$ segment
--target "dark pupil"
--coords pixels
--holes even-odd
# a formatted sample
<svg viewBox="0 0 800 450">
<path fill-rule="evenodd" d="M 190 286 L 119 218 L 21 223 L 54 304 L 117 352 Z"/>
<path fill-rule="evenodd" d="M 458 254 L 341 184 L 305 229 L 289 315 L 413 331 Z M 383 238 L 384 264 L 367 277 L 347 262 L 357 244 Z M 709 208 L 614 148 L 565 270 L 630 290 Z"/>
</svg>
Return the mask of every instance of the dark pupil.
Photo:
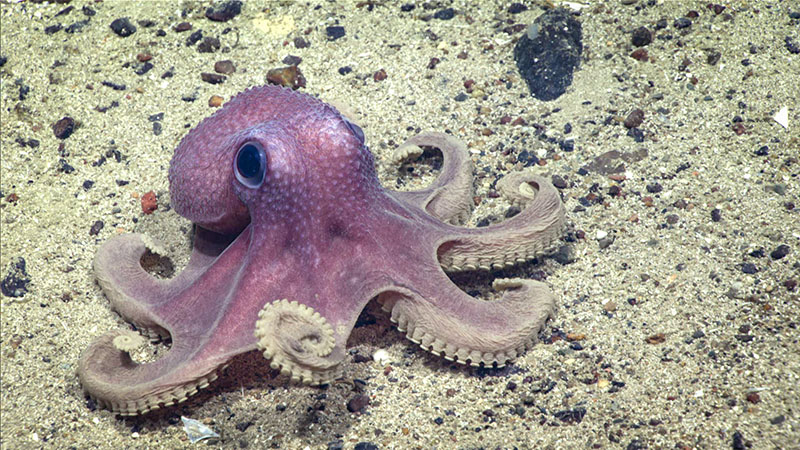
<svg viewBox="0 0 800 450">
<path fill-rule="evenodd" d="M 237 162 L 237 167 L 240 174 L 246 178 L 252 178 L 258 175 L 260 170 L 260 158 L 258 149 L 252 145 L 247 145 L 239 151 L 239 156 Z"/>
</svg>

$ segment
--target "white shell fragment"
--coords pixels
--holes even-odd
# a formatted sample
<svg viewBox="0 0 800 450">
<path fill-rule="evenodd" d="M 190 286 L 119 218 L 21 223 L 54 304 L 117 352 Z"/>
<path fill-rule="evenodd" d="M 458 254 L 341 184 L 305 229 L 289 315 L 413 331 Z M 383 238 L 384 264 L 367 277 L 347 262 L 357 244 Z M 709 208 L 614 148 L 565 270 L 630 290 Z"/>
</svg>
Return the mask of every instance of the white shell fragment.
<svg viewBox="0 0 800 450">
<path fill-rule="evenodd" d="M 773 119 L 779 124 L 788 130 L 789 126 L 788 117 L 788 107 L 784 106 L 774 115 Z"/>
<path fill-rule="evenodd" d="M 382 349 L 377 349 L 373 354 L 373 360 L 378 363 L 382 365 L 387 365 L 390 361 L 390 356 L 388 352 L 386 350 Z"/>
<path fill-rule="evenodd" d="M 189 439 L 193 444 L 204 439 L 213 438 L 218 438 L 220 434 L 218 434 L 208 427 L 200 422 L 199 421 L 181 416 L 181 419 L 184 425 L 184 429 Z"/>
</svg>

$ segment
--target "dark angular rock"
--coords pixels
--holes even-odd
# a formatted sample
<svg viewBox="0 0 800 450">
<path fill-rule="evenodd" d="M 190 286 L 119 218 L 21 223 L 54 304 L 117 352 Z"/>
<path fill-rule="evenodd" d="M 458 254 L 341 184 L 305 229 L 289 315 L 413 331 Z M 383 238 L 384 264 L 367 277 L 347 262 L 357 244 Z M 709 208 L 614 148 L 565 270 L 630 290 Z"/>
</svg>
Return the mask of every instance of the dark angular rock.
<svg viewBox="0 0 800 450">
<path fill-rule="evenodd" d="M 131 35 L 136 32 L 137 28 L 132 24 L 128 18 L 120 18 L 113 21 L 110 25 L 110 27 L 114 33 L 121 37 L 127 37 Z"/>
<path fill-rule="evenodd" d="M 780 245 L 774 250 L 770 253 L 770 257 L 774 260 L 778 260 L 781 259 L 786 256 L 790 253 L 790 247 L 787 245 L 784 244 Z"/>
<path fill-rule="evenodd" d="M 75 128 L 75 122 L 73 118 L 66 116 L 56 122 L 53 126 L 53 131 L 55 136 L 59 139 L 65 139 L 69 137 L 73 132 Z"/>
<path fill-rule="evenodd" d="M 512 3 L 509 7 L 507 11 L 512 14 L 517 14 L 525 11 L 529 9 L 528 8 L 527 6 L 521 3 Z"/>
<path fill-rule="evenodd" d="M 632 44 L 636 47 L 640 47 L 645 46 L 652 42 L 652 32 L 645 27 L 641 27 L 636 29 L 632 33 Z"/>
<path fill-rule="evenodd" d="M 345 30 L 343 26 L 330 26 L 326 28 L 326 34 L 329 40 L 333 41 L 345 36 Z"/>
<path fill-rule="evenodd" d="M 560 8 L 549 11 L 538 17 L 516 44 L 514 50 L 514 58 L 521 75 L 526 81 L 533 97 L 546 101 L 554 100 L 564 93 L 567 87 L 571 84 L 574 70 L 578 67 L 582 50 L 582 32 L 581 23 L 571 16 L 567 9 Z"/>
<path fill-rule="evenodd" d="M 201 43 L 197 47 L 198 52 L 203 53 L 211 53 L 221 48 L 221 44 L 218 38 L 214 37 L 205 37 Z"/>
<path fill-rule="evenodd" d="M 455 15 L 455 12 L 453 8 L 446 8 L 436 12 L 433 17 L 440 20 L 448 20 L 452 19 Z"/>
<path fill-rule="evenodd" d="M 225 22 L 233 18 L 241 13 L 242 2 L 238 0 L 234 0 L 220 4 L 217 8 L 209 7 L 206 11 L 205 16 L 212 21 Z"/>
<path fill-rule="evenodd" d="M 347 406 L 348 411 L 353 412 L 361 412 L 369 404 L 370 400 L 368 395 L 364 394 L 359 394 L 352 398 L 348 401 Z"/>
<path fill-rule="evenodd" d="M 7 274 L 0 283 L 0 290 L 2 294 L 8 297 L 23 297 L 28 291 L 28 287 L 30 280 L 26 270 L 26 263 L 23 257 L 17 257 L 12 260 Z"/>
</svg>

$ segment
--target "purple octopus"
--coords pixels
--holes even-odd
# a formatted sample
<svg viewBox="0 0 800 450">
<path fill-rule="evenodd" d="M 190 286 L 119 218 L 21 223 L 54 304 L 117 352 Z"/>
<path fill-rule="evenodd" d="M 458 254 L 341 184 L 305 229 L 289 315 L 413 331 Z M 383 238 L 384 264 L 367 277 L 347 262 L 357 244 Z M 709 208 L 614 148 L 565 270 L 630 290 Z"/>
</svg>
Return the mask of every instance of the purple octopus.
<svg viewBox="0 0 800 450">
<path fill-rule="evenodd" d="M 339 378 L 347 340 L 363 307 L 374 297 L 408 339 L 435 354 L 460 363 L 500 367 L 532 345 L 556 303 L 545 283 L 519 278 L 494 280 L 493 288 L 504 292 L 498 301 L 482 301 L 464 293 L 444 272 L 514 265 L 550 249 L 564 231 L 565 217 L 559 194 L 548 181 L 529 172 L 512 173 L 499 180 L 497 188 L 523 209 L 519 214 L 496 225 L 474 229 L 454 225 L 469 215 L 472 198 L 472 163 L 464 144 L 443 133 L 422 133 L 395 150 L 396 162 L 419 157 L 423 148 L 438 149 L 444 157 L 441 173 L 427 189 L 408 192 L 387 190 L 380 185 L 362 130 L 331 106 L 308 95 L 267 85 L 242 92 L 188 133 L 176 149 L 169 170 L 171 202 L 177 212 L 196 224 L 193 252 L 186 268 L 172 280 L 153 277 L 141 265 L 142 256 L 160 247 L 142 234 L 117 235 L 102 246 L 94 259 L 95 276 L 115 311 L 146 335 L 172 339 L 170 351 L 154 362 L 136 363 L 128 353 L 143 341 L 139 333 L 129 330 L 110 331 L 93 342 L 81 356 L 78 373 L 84 389 L 98 404 L 122 415 L 135 415 L 180 402 L 208 385 L 234 356 L 259 348 L 272 367 L 299 383 L 324 384 Z"/>
</svg>

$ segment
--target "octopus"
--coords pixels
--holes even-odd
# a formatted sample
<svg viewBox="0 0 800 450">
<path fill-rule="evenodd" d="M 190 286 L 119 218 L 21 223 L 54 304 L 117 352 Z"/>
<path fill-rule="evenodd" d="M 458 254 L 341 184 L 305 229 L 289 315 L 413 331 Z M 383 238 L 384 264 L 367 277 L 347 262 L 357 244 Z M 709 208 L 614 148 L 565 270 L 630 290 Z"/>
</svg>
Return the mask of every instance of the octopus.
<svg viewBox="0 0 800 450">
<path fill-rule="evenodd" d="M 448 272 L 497 268 L 528 261 L 553 248 L 565 228 L 565 213 L 559 194 L 548 180 L 530 171 L 513 172 L 500 179 L 495 187 L 521 210 L 514 217 L 479 229 L 457 225 L 470 216 L 473 200 L 473 165 L 467 146 L 448 134 L 425 131 L 393 150 L 392 163 L 417 159 L 425 149 L 440 152 L 443 166 L 430 185 L 415 191 L 395 191 L 382 187 L 362 129 L 332 106 L 306 94 L 274 86 L 261 86 L 240 93 L 190 131 L 176 147 L 169 169 L 170 200 L 175 211 L 194 223 L 193 250 L 185 268 L 171 280 L 151 275 L 142 264 L 143 256 L 158 253 L 164 245 L 138 233 L 117 235 L 102 245 L 92 262 L 95 278 L 114 310 L 135 327 L 110 331 L 95 340 L 80 356 L 78 375 L 85 392 L 101 406 L 121 415 L 137 415 L 181 402 L 210 384 L 235 356 L 257 350 L 290 381 L 313 385 L 327 384 L 342 376 L 348 338 L 364 306 L 374 298 L 408 340 L 445 359 L 475 366 L 501 367 L 530 347 L 555 308 L 555 298 L 545 283 L 521 278 L 495 279 L 492 286 L 500 295 L 492 301 L 470 296 L 450 280 Z M 144 342 L 145 337 L 172 340 L 168 352 L 152 362 L 136 362 L 130 353 Z"/>
</svg>

